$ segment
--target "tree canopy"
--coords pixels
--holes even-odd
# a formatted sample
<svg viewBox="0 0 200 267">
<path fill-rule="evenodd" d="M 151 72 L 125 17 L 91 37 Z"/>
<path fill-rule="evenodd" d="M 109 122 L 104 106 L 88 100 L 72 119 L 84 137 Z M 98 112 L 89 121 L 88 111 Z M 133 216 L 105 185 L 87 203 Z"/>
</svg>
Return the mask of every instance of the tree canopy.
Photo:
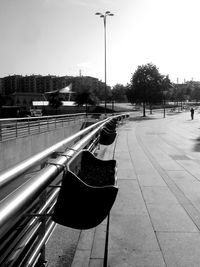
<svg viewBox="0 0 200 267">
<path fill-rule="evenodd" d="M 110 98 L 111 94 L 111 90 L 110 86 L 106 86 L 106 95 L 105 92 L 105 83 L 95 78 L 88 76 L 77 76 L 79 77 L 75 77 L 71 80 L 72 84 L 73 91 L 79 94 L 80 93 L 86 90 L 87 90 L 94 95 L 100 100 L 102 101 L 106 99 L 106 100 Z"/>
<path fill-rule="evenodd" d="M 98 100 L 96 96 L 91 92 L 88 90 L 84 90 L 84 91 L 77 93 L 75 97 L 75 101 L 78 106 L 81 106 L 85 104 L 94 105 L 98 102 Z"/>
<path fill-rule="evenodd" d="M 139 66 L 133 75 L 128 89 L 128 97 L 131 102 L 138 103 L 142 103 L 143 105 L 143 116 L 145 116 L 145 108 L 146 104 L 152 105 L 153 104 L 161 102 L 163 98 L 163 92 L 168 89 L 170 82 L 168 76 L 161 75 L 158 69 L 154 64 L 150 63 L 147 63 L 149 64 Z"/>
<path fill-rule="evenodd" d="M 126 93 L 127 87 L 121 84 L 117 84 L 113 87 L 112 92 L 112 100 L 119 102 L 127 102 L 127 98 Z"/>
<path fill-rule="evenodd" d="M 57 110 L 61 105 L 62 107 L 62 99 L 59 94 L 59 92 L 55 92 L 55 93 L 50 94 L 48 101 L 49 99 L 49 105 L 55 109 Z"/>
<path fill-rule="evenodd" d="M 86 114 L 88 111 L 88 105 L 96 105 L 99 101 L 99 100 L 94 93 L 89 90 L 90 89 L 85 88 L 83 89 L 82 87 L 83 90 L 77 93 L 74 100 L 75 100 L 76 105 L 81 106 L 86 105 Z"/>
</svg>

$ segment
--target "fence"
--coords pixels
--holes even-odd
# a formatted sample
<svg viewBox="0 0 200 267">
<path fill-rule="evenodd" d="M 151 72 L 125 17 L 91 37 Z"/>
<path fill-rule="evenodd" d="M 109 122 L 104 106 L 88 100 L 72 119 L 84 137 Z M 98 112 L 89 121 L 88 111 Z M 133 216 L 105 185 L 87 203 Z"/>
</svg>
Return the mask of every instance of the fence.
<svg viewBox="0 0 200 267">
<path fill-rule="evenodd" d="M 62 172 L 66 163 L 79 151 L 84 148 L 94 151 L 98 143 L 99 138 L 99 134 L 102 128 L 114 118 L 118 120 L 126 119 L 126 115 L 119 115 L 99 121 L 75 134 L 41 152 L 17 165 L 9 171 L 0 174 L 0 184 L 1 192 L 5 191 L 9 188 L 15 188 L 3 197 L 0 202 L 0 266 L 45 266 L 45 245 L 56 225 L 51 219 L 51 215 L 58 195 Z M 70 142 L 76 140 L 75 145 L 68 147 Z M 48 119 L 46 117 L 46 124 L 48 130 Z M 22 176 L 23 182 L 19 182 Z M 76 116 L 83 116 L 82 113 Z M 12 185 L 16 183 L 16 188 Z M 43 121 L 41 125 L 45 125 Z M 27 121 L 23 123 L 28 123 L 28 119 Z M 24 177 L 26 177 L 25 182 Z"/>
<path fill-rule="evenodd" d="M 86 117 L 86 113 L 76 113 L 78 114 L 62 115 L 52 116 L 32 117 L 22 118 L 16 119 L 18 118 L 6 119 L 0 119 L 0 142 L 9 140 L 14 138 L 23 137 L 29 135 L 31 135 L 48 131 L 54 130 L 61 127 L 72 124 L 78 120 L 83 121 L 85 121 Z"/>
</svg>

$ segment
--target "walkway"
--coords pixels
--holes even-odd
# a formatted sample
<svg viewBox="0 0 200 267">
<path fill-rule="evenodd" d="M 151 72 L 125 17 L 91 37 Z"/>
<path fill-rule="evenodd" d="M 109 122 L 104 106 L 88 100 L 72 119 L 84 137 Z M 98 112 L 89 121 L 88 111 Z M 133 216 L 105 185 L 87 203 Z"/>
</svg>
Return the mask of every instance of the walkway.
<svg viewBox="0 0 200 267">
<path fill-rule="evenodd" d="M 117 172 L 119 191 L 116 201 L 111 212 L 108 258 L 108 266 L 115 267 L 135 266 L 140 267 L 175 267 L 191 267 L 200 266 L 200 158 L 199 154 L 200 146 L 200 120 L 195 113 L 195 121 L 190 121 L 190 114 L 182 113 L 162 118 L 162 114 L 154 114 L 145 119 L 132 117 L 129 121 L 118 129 L 118 137 L 114 145 L 110 146 L 106 152 L 104 159 L 112 158 L 113 152 L 118 164 Z M 95 229 L 82 231 L 72 266 L 76 267 L 83 266 L 102 266 L 104 249 L 105 227 L 105 222 Z"/>
</svg>

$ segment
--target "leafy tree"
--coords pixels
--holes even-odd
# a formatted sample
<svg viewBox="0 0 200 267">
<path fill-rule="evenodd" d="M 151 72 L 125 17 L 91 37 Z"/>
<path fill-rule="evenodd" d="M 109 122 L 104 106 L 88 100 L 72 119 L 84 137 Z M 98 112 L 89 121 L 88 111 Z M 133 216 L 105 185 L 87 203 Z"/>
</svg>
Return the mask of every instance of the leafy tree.
<svg viewBox="0 0 200 267">
<path fill-rule="evenodd" d="M 148 63 L 148 64 L 140 66 L 139 65 L 137 69 L 131 78 L 131 82 L 128 91 L 129 99 L 134 102 L 136 103 L 143 104 L 143 116 L 147 116 L 145 114 L 145 108 L 148 103 L 150 105 L 161 102 L 163 98 L 163 86 L 165 85 L 164 81 L 165 82 L 167 87 L 167 78 L 160 74 L 158 68 L 154 65 L 152 63 Z"/>
<path fill-rule="evenodd" d="M 78 93 L 83 91 L 88 90 L 95 95 L 100 100 L 105 100 L 105 95 L 107 100 L 111 95 L 112 94 L 111 89 L 109 86 L 106 86 L 106 95 L 105 92 L 105 83 L 101 81 L 96 78 L 88 76 L 80 76 L 76 77 L 73 77 L 72 82 L 72 87 L 74 92 Z"/>
<path fill-rule="evenodd" d="M 127 84 L 126 93 L 127 98 L 130 103 L 133 104 L 134 104 L 134 96 L 133 91 L 131 85 L 132 84 Z"/>
<path fill-rule="evenodd" d="M 78 106 L 81 106 L 86 105 L 86 114 L 88 111 L 88 105 L 96 105 L 98 102 L 99 101 L 97 97 L 89 90 L 85 89 L 85 90 L 78 92 L 75 97 L 75 101 Z"/>
<path fill-rule="evenodd" d="M 57 111 L 60 106 L 62 106 L 62 98 L 60 96 L 59 92 L 55 92 L 55 93 L 50 94 L 48 101 L 49 101 L 49 105 L 53 108 L 56 109 L 56 113 L 57 115 Z"/>
<path fill-rule="evenodd" d="M 193 90 L 191 90 L 191 99 L 196 101 L 197 103 L 200 99 L 200 86 L 199 85 L 195 85 Z"/>
<path fill-rule="evenodd" d="M 126 93 L 127 88 L 123 85 L 121 84 L 117 84 L 113 87 L 112 92 L 112 100 L 114 100 L 118 102 L 127 102 L 127 98 Z"/>
<path fill-rule="evenodd" d="M 181 105 L 182 107 L 182 102 L 190 98 L 191 92 L 191 90 L 189 89 L 187 84 L 173 84 L 173 85 L 169 91 L 169 93 L 168 97 L 171 101 L 176 102 L 177 102 L 177 106 L 180 101 Z"/>
</svg>

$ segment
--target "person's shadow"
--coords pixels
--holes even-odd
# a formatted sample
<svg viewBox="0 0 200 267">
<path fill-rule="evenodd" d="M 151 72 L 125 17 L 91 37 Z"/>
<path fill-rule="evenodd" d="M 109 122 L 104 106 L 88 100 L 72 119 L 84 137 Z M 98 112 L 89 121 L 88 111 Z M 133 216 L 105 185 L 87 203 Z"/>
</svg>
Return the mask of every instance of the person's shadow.
<svg viewBox="0 0 200 267">
<path fill-rule="evenodd" d="M 194 142 L 194 146 L 193 151 L 198 152 L 200 152 L 200 137 L 199 137 L 195 139 L 193 139 L 195 143 Z"/>
</svg>

